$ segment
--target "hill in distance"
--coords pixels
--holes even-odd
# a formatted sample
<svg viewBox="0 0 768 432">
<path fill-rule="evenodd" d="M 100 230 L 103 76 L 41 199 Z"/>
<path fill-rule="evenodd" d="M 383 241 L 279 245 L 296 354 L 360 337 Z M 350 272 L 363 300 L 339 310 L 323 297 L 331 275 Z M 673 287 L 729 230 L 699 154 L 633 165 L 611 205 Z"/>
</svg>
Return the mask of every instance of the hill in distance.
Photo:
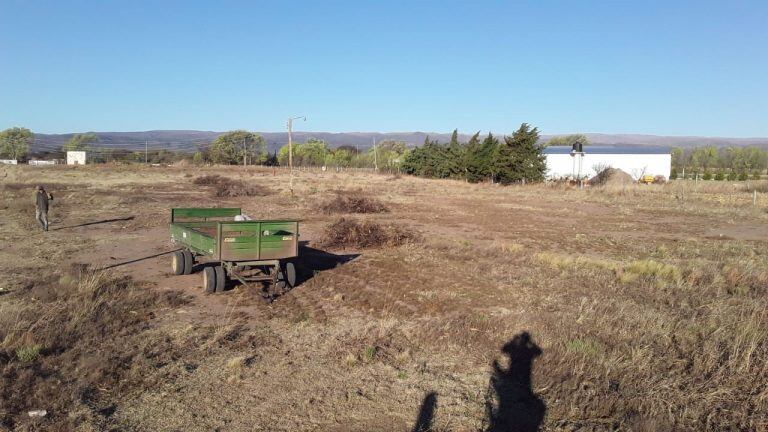
<svg viewBox="0 0 768 432">
<path fill-rule="evenodd" d="M 166 149 L 167 150 L 192 152 L 207 145 L 224 132 L 187 130 L 157 130 L 136 132 L 94 132 L 99 138 L 98 147 L 139 151 L 144 150 L 145 146 L 152 150 Z M 719 147 L 734 146 L 738 147 L 753 146 L 768 149 L 768 138 L 742 138 L 679 136 L 666 136 L 631 134 L 617 134 L 585 133 L 592 145 L 602 145 L 689 147 L 712 145 Z M 293 142 L 304 142 L 311 138 L 323 140 L 332 148 L 344 145 L 355 146 L 362 150 L 370 148 L 374 141 L 393 140 L 406 142 L 409 146 L 417 146 L 422 144 L 427 136 L 442 142 L 449 142 L 451 133 L 401 132 L 382 133 L 374 132 L 347 132 L 339 133 L 298 131 L 293 133 Z M 62 145 L 75 134 L 35 134 L 35 142 L 32 147 L 32 152 L 56 151 L 61 149 Z M 257 132 L 265 138 L 270 152 L 277 150 L 288 142 L 287 132 Z M 542 135 L 541 141 L 545 142 L 557 135 Z M 460 134 L 460 140 L 465 141 L 471 137 L 467 134 Z"/>
</svg>

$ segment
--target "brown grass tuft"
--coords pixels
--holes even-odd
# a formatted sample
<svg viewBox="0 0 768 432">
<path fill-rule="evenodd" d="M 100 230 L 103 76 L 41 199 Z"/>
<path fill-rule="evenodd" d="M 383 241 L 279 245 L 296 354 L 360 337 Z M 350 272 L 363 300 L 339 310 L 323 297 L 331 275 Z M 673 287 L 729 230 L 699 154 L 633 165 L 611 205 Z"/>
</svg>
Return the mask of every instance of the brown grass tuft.
<svg viewBox="0 0 768 432">
<path fill-rule="evenodd" d="M 48 289 L 59 291 L 59 295 L 24 304 L 0 304 L 0 366 L 4 372 L 0 376 L 0 399 L 4 405 L 0 412 L 0 424 L 13 429 L 27 421 L 25 413 L 29 410 L 44 408 L 53 414 L 48 420 L 56 424 L 55 430 L 74 430 L 74 426 L 86 422 L 98 425 L 100 415 L 87 407 L 98 407 L 102 398 L 151 385 L 163 365 L 178 357 L 180 348 L 167 338 L 153 337 L 148 323 L 153 317 L 152 307 L 173 307 L 184 300 L 175 292 L 162 293 L 137 286 L 128 278 L 115 278 L 103 273 L 84 273 L 71 285 L 55 286 L 48 282 Z M 66 415 L 82 411 L 81 415 Z"/>
<path fill-rule="evenodd" d="M 386 246 L 393 247 L 416 242 L 420 239 L 417 234 L 405 228 L 390 225 L 386 226 L 370 221 L 358 221 L 354 219 L 340 218 L 328 226 L 327 226 L 318 246 L 331 248 L 338 247 L 352 247 L 361 248 Z"/>
</svg>

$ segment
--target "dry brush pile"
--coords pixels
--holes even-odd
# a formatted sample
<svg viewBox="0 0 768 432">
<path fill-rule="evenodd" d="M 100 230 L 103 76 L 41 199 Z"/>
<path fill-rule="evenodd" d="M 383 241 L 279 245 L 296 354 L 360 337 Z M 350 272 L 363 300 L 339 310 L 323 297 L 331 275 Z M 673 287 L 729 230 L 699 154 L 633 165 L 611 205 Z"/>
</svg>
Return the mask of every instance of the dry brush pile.
<svg viewBox="0 0 768 432">
<path fill-rule="evenodd" d="M 321 205 L 320 210 L 326 214 L 343 214 L 354 213 L 358 214 L 381 213 L 386 213 L 390 211 L 386 205 L 377 199 L 370 197 L 358 191 L 349 192 L 337 191 L 334 198 Z"/>
<path fill-rule="evenodd" d="M 216 174 L 198 177 L 193 180 L 193 184 L 200 186 L 208 186 L 212 188 L 213 192 L 216 197 L 240 197 L 263 196 L 268 195 L 272 192 L 265 187 L 252 183 L 246 183 L 240 180 L 235 180 Z"/>
<path fill-rule="evenodd" d="M 325 228 L 324 232 L 318 243 L 318 246 L 328 248 L 343 248 L 350 247 L 354 248 L 387 247 L 394 247 L 420 241 L 420 235 L 406 228 L 393 225 L 384 225 L 371 221 L 366 220 L 360 221 L 355 219 L 342 217 L 336 220 Z"/>
</svg>

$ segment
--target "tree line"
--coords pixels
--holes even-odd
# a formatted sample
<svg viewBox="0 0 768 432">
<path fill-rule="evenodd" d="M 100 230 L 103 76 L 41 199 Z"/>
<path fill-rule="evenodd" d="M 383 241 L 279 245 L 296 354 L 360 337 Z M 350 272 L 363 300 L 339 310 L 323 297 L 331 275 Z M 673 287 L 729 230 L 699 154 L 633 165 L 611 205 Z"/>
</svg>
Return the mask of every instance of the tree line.
<svg viewBox="0 0 768 432">
<path fill-rule="evenodd" d="M 468 142 L 459 142 L 458 131 L 454 130 L 450 142 L 442 144 L 427 137 L 423 146 L 408 150 L 406 142 L 386 140 L 364 150 L 351 146 L 330 147 L 323 141 L 311 138 L 306 142 L 293 144 L 293 165 L 298 166 L 369 167 L 391 170 L 401 170 L 406 173 L 424 177 L 462 179 L 471 182 L 490 181 L 506 184 L 515 182 L 543 180 L 546 168 L 538 129 L 523 123 L 512 135 L 499 139 L 490 133 L 481 139 L 478 131 Z M 63 158 L 65 151 L 88 151 L 90 162 L 107 162 L 112 161 L 133 162 L 170 163 L 189 158 L 194 163 L 288 165 L 288 144 L 272 154 L 268 153 L 264 137 L 241 129 L 221 134 L 208 145 L 202 146 L 194 153 L 186 153 L 158 150 L 147 152 L 100 148 L 96 134 L 74 134 L 54 157 Z M 32 132 L 23 128 L 12 128 L 0 133 L 0 154 L 19 160 L 26 156 L 33 138 Z"/>
<path fill-rule="evenodd" d="M 543 181 L 546 171 L 545 157 L 542 153 L 543 146 L 539 144 L 539 130 L 523 122 L 518 130 L 500 140 L 491 133 L 481 140 L 479 132 L 473 135 L 468 142 L 462 143 L 458 141 L 458 131 L 454 130 L 450 141 L 444 145 L 426 138 L 423 145 L 412 150 L 407 154 L 402 164 L 402 170 L 406 173 L 423 177 L 463 179 L 469 182 L 490 181 L 505 184 L 528 181 Z"/>
<path fill-rule="evenodd" d="M 672 148 L 672 167 L 671 178 L 695 178 L 725 180 L 745 180 L 750 177 L 757 178 L 768 168 L 768 151 L 757 147 L 727 147 L 704 146 L 691 148 Z"/>
<path fill-rule="evenodd" d="M 376 167 L 389 170 L 400 170 L 406 173 L 424 177 L 462 179 L 470 182 L 491 181 L 506 184 L 515 182 L 543 180 L 546 170 L 545 159 L 542 153 L 543 146 L 570 145 L 577 141 L 588 145 L 588 139 L 582 135 L 557 136 L 540 145 L 538 129 L 524 123 L 511 135 L 500 139 L 490 133 L 483 138 L 477 132 L 466 142 L 460 142 L 455 129 L 448 143 L 440 143 L 427 137 L 423 145 L 409 150 L 405 142 L 386 140 L 366 149 L 359 149 L 354 146 L 329 147 L 324 141 L 313 139 L 293 144 L 293 163 L 297 166 L 358 167 Z M 66 151 L 84 150 L 89 152 L 89 161 L 94 163 L 115 161 L 130 162 L 171 163 L 186 159 L 195 163 L 288 165 L 288 144 L 273 153 L 268 153 L 266 141 L 261 135 L 242 130 L 234 130 L 223 134 L 194 152 L 183 152 L 160 149 L 141 151 L 107 148 L 99 145 L 98 136 L 91 133 L 75 134 L 61 147 L 61 151 L 51 150 L 41 153 L 46 157 L 63 158 Z M 690 148 L 672 148 L 672 178 L 737 179 L 757 178 L 768 169 L 768 151 L 757 147 L 727 147 L 703 146 Z M 24 160 L 28 155 L 35 136 L 28 128 L 14 127 L 0 131 L 0 159 Z"/>
</svg>

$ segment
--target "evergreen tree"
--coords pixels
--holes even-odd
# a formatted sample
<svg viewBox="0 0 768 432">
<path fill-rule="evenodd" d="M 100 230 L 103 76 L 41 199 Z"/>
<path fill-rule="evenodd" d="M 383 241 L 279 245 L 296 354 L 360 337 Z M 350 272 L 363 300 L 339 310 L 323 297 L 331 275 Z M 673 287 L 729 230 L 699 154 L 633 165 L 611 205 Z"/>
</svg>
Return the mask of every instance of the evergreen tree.
<svg viewBox="0 0 768 432">
<path fill-rule="evenodd" d="M 444 160 L 443 165 L 443 170 L 445 177 L 457 179 L 463 178 L 465 173 L 465 155 L 464 157 L 465 147 L 458 141 L 458 131 L 454 129 L 450 141 L 443 149 Z"/>
<path fill-rule="evenodd" d="M 407 174 L 418 176 L 424 176 L 424 167 L 426 164 L 426 154 L 428 150 L 423 147 L 416 147 L 405 156 L 401 166 L 402 170 Z"/>
<path fill-rule="evenodd" d="M 489 132 L 488 136 L 480 143 L 474 143 L 468 144 L 466 160 L 467 180 L 471 182 L 479 182 L 490 178 L 494 175 L 493 170 L 492 159 L 496 150 L 499 145 L 499 141 Z"/>
<path fill-rule="evenodd" d="M 523 123 L 512 135 L 504 138 L 505 143 L 497 148 L 493 158 L 493 170 L 495 179 L 502 184 L 507 184 L 524 180 L 529 181 L 543 181 L 546 170 L 546 164 L 545 157 L 542 153 L 542 147 L 538 144 L 539 134 L 537 127 L 532 128 L 527 123 Z"/>
<path fill-rule="evenodd" d="M 469 171 L 470 161 L 479 146 L 480 142 L 479 137 L 480 132 L 479 131 L 474 134 L 466 144 L 462 146 L 462 156 L 463 156 L 461 165 L 463 169 L 462 176 L 466 181 L 470 181 L 470 176 Z"/>
<path fill-rule="evenodd" d="M 459 145 L 458 136 L 458 130 L 456 129 L 454 129 L 449 144 L 451 146 L 457 146 Z"/>
</svg>

